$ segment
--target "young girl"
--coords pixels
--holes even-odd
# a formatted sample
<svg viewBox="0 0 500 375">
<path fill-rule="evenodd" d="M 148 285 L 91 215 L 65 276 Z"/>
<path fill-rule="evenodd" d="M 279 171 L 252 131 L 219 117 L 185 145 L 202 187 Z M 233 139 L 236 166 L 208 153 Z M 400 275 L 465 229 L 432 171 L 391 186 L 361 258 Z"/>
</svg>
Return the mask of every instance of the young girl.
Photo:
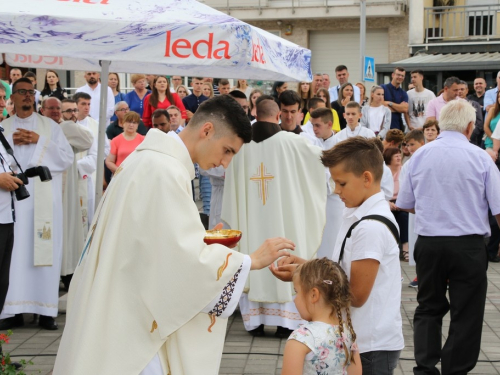
<svg viewBox="0 0 500 375">
<path fill-rule="evenodd" d="M 351 299 L 351 294 L 348 280 L 346 274 L 338 264 L 326 258 L 310 260 L 299 266 L 293 275 L 293 282 L 296 293 L 295 304 L 302 318 L 309 322 L 301 326 L 290 335 L 285 348 L 283 362 L 282 375 L 330 375 L 336 374 L 360 375 L 362 370 L 360 355 L 355 341 L 356 335 L 352 326 L 349 307 Z"/>
</svg>

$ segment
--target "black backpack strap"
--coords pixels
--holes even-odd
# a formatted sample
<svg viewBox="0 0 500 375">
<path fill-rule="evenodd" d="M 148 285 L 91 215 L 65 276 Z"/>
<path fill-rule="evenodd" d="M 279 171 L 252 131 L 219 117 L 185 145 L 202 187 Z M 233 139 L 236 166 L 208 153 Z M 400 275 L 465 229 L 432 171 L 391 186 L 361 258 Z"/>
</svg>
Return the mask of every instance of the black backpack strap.
<svg viewBox="0 0 500 375">
<path fill-rule="evenodd" d="M 402 248 L 398 229 L 393 222 L 384 216 L 380 215 L 368 215 L 363 217 L 359 220 L 352 224 L 347 232 L 342 244 L 341 250 L 338 262 L 340 263 L 343 257 L 346 240 L 351 237 L 352 232 L 361 221 L 366 220 L 375 220 L 381 222 L 386 225 L 391 232 L 395 239 L 397 243 L 400 250 Z"/>
</svg>

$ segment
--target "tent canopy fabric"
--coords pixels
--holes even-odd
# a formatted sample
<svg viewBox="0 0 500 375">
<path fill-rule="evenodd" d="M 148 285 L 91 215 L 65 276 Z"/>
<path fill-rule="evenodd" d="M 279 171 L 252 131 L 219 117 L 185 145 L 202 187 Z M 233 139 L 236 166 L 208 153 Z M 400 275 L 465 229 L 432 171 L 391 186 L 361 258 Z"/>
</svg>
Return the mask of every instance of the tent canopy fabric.
<svg viewBox="0 0 500 375">
<path fill-rule="evenodd" d="M 72 70 L 100 71 L 99 61 L 104 60 L 111 61 L 110 72 L 137 72 L 155 74 L 184 75 L 205 77 L 246 78 L 288 81 L 293 80 L 312 81 L 310 66 L 311 52 L 275 35 L 250 25 L 193 0 L 16 0 L 0 11 L 0 51 L 5 53 L 8 65 Z"/>
</svg>

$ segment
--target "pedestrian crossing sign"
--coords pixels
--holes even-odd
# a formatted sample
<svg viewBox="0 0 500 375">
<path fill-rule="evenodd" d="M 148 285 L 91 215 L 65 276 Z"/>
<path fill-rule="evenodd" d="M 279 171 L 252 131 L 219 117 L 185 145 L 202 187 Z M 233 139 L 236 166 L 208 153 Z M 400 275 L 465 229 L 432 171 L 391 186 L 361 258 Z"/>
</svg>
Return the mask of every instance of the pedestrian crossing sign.
<svg viewBox="0 0 500 375">
<path fill-rule="evenodd" d="M 364 81 L 373 82 L 375 81 L 375 62 L 373 57 L 366 57 L 365 55 L 364 66 L 364 70 L 363 79 Z"/>
</svg>

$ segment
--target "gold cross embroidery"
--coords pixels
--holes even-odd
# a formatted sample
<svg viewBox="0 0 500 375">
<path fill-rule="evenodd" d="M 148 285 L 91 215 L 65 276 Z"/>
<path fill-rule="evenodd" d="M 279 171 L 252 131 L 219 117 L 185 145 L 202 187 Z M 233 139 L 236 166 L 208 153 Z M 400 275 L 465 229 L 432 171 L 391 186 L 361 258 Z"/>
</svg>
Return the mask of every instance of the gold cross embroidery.
<svg viewBox="0 0 500 375">
<path fill-rule="evenodd" d="M 262 200 L 264 206 L 268 197 L 268 183 L 275 177 L 267 172 L 262 161 L 258 169 L 257 174 L 252 176 L 250 180 L 258 183 L 259 192 L 259 196 Z"/>
</svg>

